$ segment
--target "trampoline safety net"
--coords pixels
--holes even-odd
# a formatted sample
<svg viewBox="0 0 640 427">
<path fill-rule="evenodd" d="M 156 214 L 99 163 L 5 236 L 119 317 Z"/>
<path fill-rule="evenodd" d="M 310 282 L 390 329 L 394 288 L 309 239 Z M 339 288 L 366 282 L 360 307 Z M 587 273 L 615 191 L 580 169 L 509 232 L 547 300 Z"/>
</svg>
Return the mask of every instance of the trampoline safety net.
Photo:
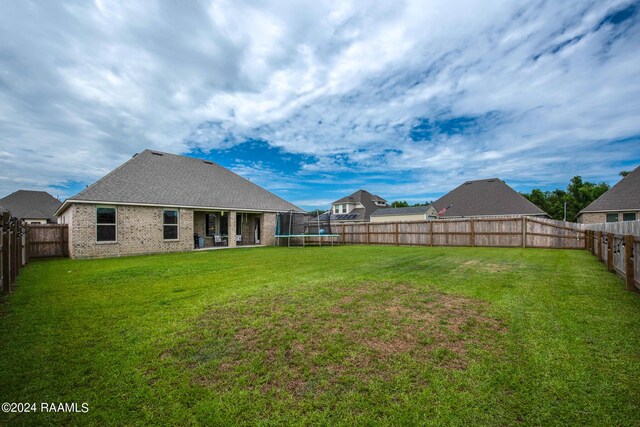
<svg viewBox="0 0 640 427">
<path fill-rule="evenodd" d="M 329 215 L 314 216 L 309 214 L 290 211 L 277 213 L 276 224 L 276 236 L 297 236 L 308 235 L 312 236 L 331 235 L 332 233 Z"/>
</svg>

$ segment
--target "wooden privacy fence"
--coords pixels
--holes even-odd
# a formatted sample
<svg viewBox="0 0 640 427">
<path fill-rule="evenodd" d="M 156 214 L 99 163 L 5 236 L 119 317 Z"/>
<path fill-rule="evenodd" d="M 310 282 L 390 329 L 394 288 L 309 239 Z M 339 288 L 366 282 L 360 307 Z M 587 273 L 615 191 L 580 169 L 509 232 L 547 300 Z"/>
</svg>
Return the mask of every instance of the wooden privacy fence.
<svg viewBox="0 0 640 427">
<path fill-rule="evenodd" d="M 27 236 L 27 242 L 29 258 L 64 257 L 68 256 L 68 224 L 31 224 L 27 226 L 28 231 Z"/>
<path fill-rule="evenodd" d="M 10 212 L 3 212 L 0 218 L 1 231 L 0 248 L 0 288 L 4 294 L 9 292 L 11 287 L 15 282 L 20 270 L 26 262 L 26 255 L 24 249 L 24 241 L 25 231 L 23 223 L 17 219 L 10 216 Z"/>
<path fill-rule="evenodd" d="M 618 274 L 624 278 L 626 283 L 626 289 L 630 291 L 640 289 L 640 263 L 637 259 L 637 255 L 640 254 L 640 233 L 635 234 L 627 234 L 617 233 L 598 230 L 585 230 L 587 237 L 587 249 L 600 260 L 604 262 L 609 270 Z M 619 223 L 619 229 L 623 229 L 625 223 Z M 616 227 L 609 227 L 610 231 Z M 632 225 L 634 228 L 638 225 Z"/>
<path fill-rule="evenodd" d="M 11 217 L 9 212 L 3 212 L 0 218 L 2 234 L 0 241 L 0 290 L 4 293 L 9 293 L 22 267 L 32 258 L 55 257 L 68 257 L 68 226 L 64 224 L 32 224 L 28 225 L 18 219 Z"/>
<path fill-rule="evenodd" d="M 333 231 L 340 235 L 339 243 L 344 244 L 407 245 L 430 246 L 452 246 L 517 247 L 570 249 L 585 249 L 585 231 L 566 223 L 539 218 L 527 217 L 511 217 L 507 218 L 496 217 L 492 218 L 473 218 L 427 221 L 405 222 L 341 224 L 332 225 Z"/>
</svg>

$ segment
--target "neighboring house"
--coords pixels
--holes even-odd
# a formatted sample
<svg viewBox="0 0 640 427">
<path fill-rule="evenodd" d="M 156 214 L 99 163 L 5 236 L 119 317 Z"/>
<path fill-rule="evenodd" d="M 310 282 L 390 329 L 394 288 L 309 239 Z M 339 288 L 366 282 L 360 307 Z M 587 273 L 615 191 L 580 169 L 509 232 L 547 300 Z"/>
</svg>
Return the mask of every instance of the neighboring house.
<svg viewBox="0 0 640 427">
<path fill-rule="evenodd" d="M 57 199 L 48 193 L 43 191 L 19 190 L 0 200 L 0 207 L 10 212 L 12 216 L 23 220 L 31 224 L 43 224 L 56 222 L 55 213 L 62 203 Z"/>
<path fill-rule="evenodd" d="M 66 200 L 58 210 L 59 222 L 69 224 L 69 255 L 74 258 L 101 257 L 193 250 L 196 241 L 202 246 L 273 245 L 277 212 L 303 210 L 240 176 L 211 161 L 148 150 L 145 150 L 74 196 Z"/>
<path fill-rule="evenodd" d="M 370 222 L 396 222 L 421 221 L 437 219 L 437 212 L 433 205 L 429 205 L 427 206 L 419 206 L 395 208 L 391 208 L 379 209 L 370 215 Z"/>
<path fill-rule="evenodd" d="M 577 222 L 586 224 L 610 222 L 640 220 L 640 166 L 623 178 L 615 185 L 593 202 L 578 213 Z"/>
<path fill-rule="evenodd" d="M 441 218 L 476 217 L 511 216 L 532 216 L 548 217 L 550 216 L 498 178 L 494 178 L 466 182 L 434 202 L 433 205 L 437 212 L 445 211 Z"/>
<path fill-rule="evenodd" d="M 379 209 L 388 207 L 387 201 L 379 196 L 373 194 L 365 190 L 361 189 L 350 195 L 342 198 L 332 203 L 331 214 L 331 221 L 340 223 L 349 222 L 368 222 L 372 213 Z"/>
</svg>

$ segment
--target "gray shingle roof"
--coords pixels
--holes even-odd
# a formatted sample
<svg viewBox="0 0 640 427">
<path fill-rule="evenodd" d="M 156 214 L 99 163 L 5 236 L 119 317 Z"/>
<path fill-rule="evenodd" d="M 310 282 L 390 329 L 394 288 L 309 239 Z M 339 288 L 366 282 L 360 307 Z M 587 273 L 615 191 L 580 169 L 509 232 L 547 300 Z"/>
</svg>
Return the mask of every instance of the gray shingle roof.
<svg viewBox="0 0 640 427">
<path fill-rule="evenodd" d="M 61 202 L 45 191 L 18 190 L 0 200 L 0 206 L 11 212 L 12 216 L 23 219 L 46 219 L 52 222 L 56 220 L 54 213 L 60 207 Z"/>
<path fill-rule="evenodd" d="M 590 212 L 612 211 L 625 210 L 640 210 L 640 166 L 639 166 L 589 205 L 579 213 Z"/>
<path fill-rule="evenodd" d="M 411 207 L 391 208 L 385 208 L 376 210 L 371 216 L 382 216 L 405 215 L 413 215 L 426 214 L 431 206 L 429 205 L 427 206 L 415 206 Z"/>
<path fill-rule="evenodd" d="M 379 196 L 362 189 L 360 189 L 352 194 L 344 197 L 333 202 L 333 204 L 341 203 L 358 202 L 362 203 L 362 200 L 369 201 L 374 201 L 387 202 L 386 200 Z"/>
<path fill-rule="evenodd" d="M 500 216 L 505 215 L 538 215 L 543 216 L 547 214 L 514 190 L 501 180 L 496 178 L 465 182 L 433 203 L 436 210 L 440 211 L 450 205 L 452 206 L 445 212 L 444 217 Z"/>
<path fill-rule="evenodd" d="M 355 209 L 351 212 L 359 215 L 355 218 L 351 220 L 355 221 L 368 221 L 372 212 L 382 208 L 374 203 L 374 200 L 386 203 L 386 200 L 365 190 L 360 189 L 352 194 L 333 202 L 333 204 L 346 203 L 361 203 L 365 209 Z"/>
<path fill-rule="evenodd" d="M 142 204 L 266 211 L 285 211 L 289 210 L 302 211 L 301 209 L 244 178 L 211 161 L 149 150 L 145 150 L 111 172 L 65 202 L 82 201 L 94 201 L 108 203 L 119 203 Z"/>
</svg>

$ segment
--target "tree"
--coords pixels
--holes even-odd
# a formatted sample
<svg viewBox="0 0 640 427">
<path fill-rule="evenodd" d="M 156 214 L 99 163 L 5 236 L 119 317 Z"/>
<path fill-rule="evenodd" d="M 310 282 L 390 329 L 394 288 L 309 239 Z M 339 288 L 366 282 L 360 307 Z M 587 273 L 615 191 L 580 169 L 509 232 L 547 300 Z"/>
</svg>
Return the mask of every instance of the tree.
<svg viewBox="0 0 640 427">
<path fill-rule="evenodd" d="M 409 206 L 408 202 L 404 201 L 395 201 L 391 203 L 391 207 L 394 208 L 409 207 Z"/>
<path fill-rule="evenodd" d="M 621 177 L 625 177 L 631 172 L 629 171 L 620 171 L 619 174 Z"/>
<path fill-rule="evenodd" d="M 609 189 L 609 185 L 605 183 L 596 184 L 589 182 L 584 182 L 580 176 L 574 176 L 567 187 L 566 191 L 558 189 L 544 192 L 539 189 L 534 189 L 528 194 L 523 194 L 525 197 L 541 209 L 550 215 L 553 219 L 562 220 L 564 216 L 564 207 L 566 202 L 566 219 L 569 221 L 576 221 L 578 212 L 588 205 Z"/>
</svg>

